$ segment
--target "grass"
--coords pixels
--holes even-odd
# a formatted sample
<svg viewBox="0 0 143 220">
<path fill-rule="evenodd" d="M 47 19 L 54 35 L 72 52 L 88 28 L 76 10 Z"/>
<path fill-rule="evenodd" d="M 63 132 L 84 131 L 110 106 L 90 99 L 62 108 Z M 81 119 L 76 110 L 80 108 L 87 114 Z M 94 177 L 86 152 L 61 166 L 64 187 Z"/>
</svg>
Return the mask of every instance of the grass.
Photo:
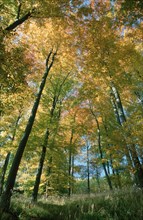
<svg viewBox="0 0 143 220">
<path fill-rule="evenodd" d="M 19 198 L 14 197 L 12 201 L 12 206 L 11 208 L 12 212 L 17 214 L 19 220 L 143 220 L 143 191 L 139 189 L 131 190 L 125 190 L 107 193 L 102 193 L 95 195 L 84 195 L 80 196 L 78 195 L 73 196 L 69 199 L 70 198 L 60 198 L 52 197 L 47 201 L 41 200 L 35 204 L 32 204 L 28 199 L 23 197 Z"/>
</svg>

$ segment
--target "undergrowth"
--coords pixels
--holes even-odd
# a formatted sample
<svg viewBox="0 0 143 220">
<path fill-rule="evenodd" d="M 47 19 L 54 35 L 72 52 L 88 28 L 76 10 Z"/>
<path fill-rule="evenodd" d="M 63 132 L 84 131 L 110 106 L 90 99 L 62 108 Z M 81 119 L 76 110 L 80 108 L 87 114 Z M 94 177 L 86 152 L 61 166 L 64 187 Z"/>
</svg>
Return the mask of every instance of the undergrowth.
<svg viewBox="0 0 143 220">
<path fill-rule="evenodd" d="M 13 197 L 11 211 L 18 216 L 18 219 L 23 220 L 143 220 L 143 191 L 139 189 L 135 189 L 133 190 L 125 190 L 101 194 L 99 195 L 92 195 L 74 196 L 70 198 L 63 198 L 56 200 L 56 198 L 52 201 L 49 197 L 49 201 L 40 200 L 38 203 L 33 204 L 27 199 L 23 197 L 19 198 L 20 197 Z"/>
</svg>

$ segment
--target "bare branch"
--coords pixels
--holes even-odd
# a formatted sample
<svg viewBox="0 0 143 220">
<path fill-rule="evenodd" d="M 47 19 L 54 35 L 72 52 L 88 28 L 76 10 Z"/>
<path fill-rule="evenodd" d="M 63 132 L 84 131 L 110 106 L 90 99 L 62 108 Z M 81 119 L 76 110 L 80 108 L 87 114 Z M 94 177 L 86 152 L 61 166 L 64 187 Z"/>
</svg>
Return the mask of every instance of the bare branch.
<svg viewBox="0 0 143 220">
<path fill-rule="evenodd" d="M 29 17 L 31 17 L 33 11 L 34 10 L 30 11 L 25 15 L 21 18 L 15 21 L 11 24 L 4 30 L 8 31 L 11 31 L 21 24 L 25 22 Z"/>
<path fill-rule="evenodd" d="M 20 13 L 22 4 L 20 0 L 18 0 L 18 8 L 17 15 L 16 19 L 19 20 L 20 16 Z"/>
</svg>

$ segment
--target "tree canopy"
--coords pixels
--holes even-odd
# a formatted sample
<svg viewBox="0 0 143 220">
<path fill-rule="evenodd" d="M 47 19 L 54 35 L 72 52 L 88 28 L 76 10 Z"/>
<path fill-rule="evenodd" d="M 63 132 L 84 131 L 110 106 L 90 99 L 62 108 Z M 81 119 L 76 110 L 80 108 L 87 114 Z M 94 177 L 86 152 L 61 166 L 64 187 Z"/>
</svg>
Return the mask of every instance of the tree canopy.
<svg viewBox="0 0 143 220">
<path fill-rule="evenodd" d="M 78 192 L 78 185 L 81 180 L 87 179 L 87 192 L 94 191 L 89 182 L 96 177 L 97 185 L 97 190 L 103 189 L 99 179 L 106 178 L 109 189 L 120 188 L 126 185 L 137 185 L 143 188 L 143 137 L 142 133 L 143 115 L 143 42 L 142 34 L 143 30 L 142 10 L 143 6 L 142 1 L 129 1 L 101 0 L 79 1 L 59 0 L 49 1 L 3 0 L 0 4 L 2 10 L 1 14 L 0 55 L 1 65 L 0 69 L 1 75 L 1 138 L 0 154 L 1 158 L 0 164 L 1 172 L 0 182 L 1 202 L 8 200 L 7 204 L 2 206 L 2 211 L 9 208 L 11 193 L 15 187 L 26 192 L 36 200 L 38 193 L 47 196 L 51 194 L 70 194 Z M 6 163 L 6 154 L 10 155 L 9 164 Z"/>
</svg>

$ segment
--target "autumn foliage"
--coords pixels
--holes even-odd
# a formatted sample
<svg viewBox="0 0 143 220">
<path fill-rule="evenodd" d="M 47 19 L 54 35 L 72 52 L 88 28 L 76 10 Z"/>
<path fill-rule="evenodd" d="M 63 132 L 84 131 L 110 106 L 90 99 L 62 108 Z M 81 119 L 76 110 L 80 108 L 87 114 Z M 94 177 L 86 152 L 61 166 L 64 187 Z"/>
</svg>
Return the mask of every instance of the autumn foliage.
<svg viewBox="0 0 143 220">
<path fill-rule="evenodd" d="M 15 188 L 24 191 L 29 196 L 34 196 L 32 200 L 37 201 L 37 196 L 40 195 L 46 198 L 51 195 L 71 195 L 78 192 L 81 179 L 85 181 L 83 192 L 100 192 L 108 187 L 112 190 L 134 185 L 143 188 L 143 137 L 142 133 L 143 123 L 143 39 L 142 35 L 143 25 L 141 14 L 143 6 L 141 1 L 130 1 L 126 0 L 120 1 L 109 0 L 73 1 L 64 0 L 46 1 L 20 1 L 22 0 L 12 1 L 3 0 L 1 4 L 2 9 L 1 20 L 0 48 L 1 72 L 1 110 L 0 183 L 1 203 L 8 201 L 2 208 L 1 213 L 9 208 L 12 194 Z M 5 166 L 7 155 L 10 155 L 9 162 Z M 96 188 L 92 186 L 93 179 Z"/>
</svg>

